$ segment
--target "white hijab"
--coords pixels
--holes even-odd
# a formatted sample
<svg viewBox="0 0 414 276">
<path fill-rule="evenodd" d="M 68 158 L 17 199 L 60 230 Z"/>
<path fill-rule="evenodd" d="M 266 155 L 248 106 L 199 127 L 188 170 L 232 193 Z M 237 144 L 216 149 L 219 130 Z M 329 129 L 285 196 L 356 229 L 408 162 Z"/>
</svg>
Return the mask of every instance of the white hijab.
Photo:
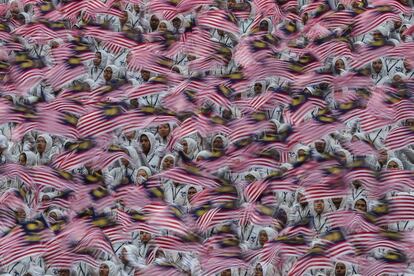
<svg viewBox="0 0 414 276">
<path fill-rule="evenodd" d="M 7 137 L 3 135 L 0 135 L 0 148 L 2 148 L 6 150 L 8 149 L 9 145 Z"/>
<path fill-rule="evenodd" d="M 280 123 L 277 119 L 272 119 L 269 121 L 275 125 L 277 129 L 277 133 L 280 133 L 286 131 L 289 127 L 289 125 L 284 123 Z"/>
<path fill-rule="evenodd" d="M 45 150 L 43 154 L 43 155 L 48 154 L 51 149 L 53 145 L 53 140 L 49 134 L 42 134 L 38 135 L 37 139 L 41 137 L 45 139 L 46 145 Z"/>
<path fill-rule="evenodd" d="M 334 58 L 332 62 L 332 73 L 336 75 L 344 75 L 347 71 L 348 73 L 349 68 L 347 60 L 343 57 L 336 57 L 338 58 Z M 338 60 L 342 60 L 344 64 L 345 68 L 346 69 L 340 69 L 342 70 L 339 74 L 335 72 L 335 65 Z"/>
<path fill-rule="evenodd" d="M 119 269 L 117 265 L 111 261 L 105 261 L 100 264 L 104 264 L 107 265 L 109 269 L 109 273 L 108 276 L 118 276 L 119 274 Z"/>
<path fill-rule="evenodd" d="M 256 243 L 258 247 L 259 245 L 259 237 L 261 232 L 264 231 L 265 231 L 268 237 L 268 242 L 269 242 L 275 239 L 277 235 L 277 234 L 276 230 L 270 227 L 262 227 L 258 232 L 257 240 Z"/>
<path fill-rule="evenodd" d="M 373 66 L 373 62 L 371 62 L 370 67 L 371 71 L 371 75 L 374 76 L 378 76 L 383 77 L 387 75 L 386 64 L 385 59 L 382 57 L 378 58 L 380 59 L 382 63 L 382 67 L 380 72 L 378 73 L 375 72 Z M 378 60 L 377 58 L 376 60 Z"/>
<path fill-rule="evenodd" d="M 165 24 L 167 28 L 167 32 L 168 31 L 172 32 L 173 31 L 173 27 L 171 23 L 169 21 L 165 20 L 161 20 L 158 26 L 158 30 L 157 28 L 158 31 L 161 24 Z"/>
<path fill-rule="evenodd" d="M 26 166 L 31 167 L 36 165 L 36 160 L 37 162 L 36 156 L 37 155 L 30 151 L 24 151 L 23 153 L 25 154 L 26 158 Z"/>
<path fill-rule="evenodd" d="M 105 69 L 110 68 L 112 71 L 112 75 L 111 80 L 118 79 L 119 77 L 119 68 L 117 66 L 113 65 L 107 65 L 105 68 Z M 102 76 L 103 78 L 103 75 Z"/>
<path fill-rule="evenodd" d="M 185 153 L 188 158 L 193 159 L 197 154 L 197 143 L 194 139 L 190 138 L 184 138 L 183 140 L 187 142 L 188 148 L 188 154 Z"/>
<path fill-rule="evenodd" d="M 319 214 L 317 214 L 314 208 L 315 204 L 315 201 L 317 200 L 315 200 L 311 202 L 310 207 L 310 211 L 311 215 L 315 217 L 319 215 Z M 320 214 L 322 217 L 324 213 L 325 214 L 328 211 L 329 205 L 327 201 L 327 200 L 324 199 L 322 200 L 324 204 L 324 208 Z"/>
<path fill-rule="evenodd" d="M 257 262 L 254 266 L 252 270 L 252 273 L 248 275 L 255 275 L 256 266 L 259 265 L 261 266 L 262 270 L 263 276 L 272 276 L 277 275 L 275 267 L 270 263 L 261 262 Z"/>
<path fill-rule="evenodd" d="M 169 157 L 173 159 L 174 160 L 173 162 L 173 166 L 175 166 L 176 161 L 176 157 L 174 155 L 170 154 L 166 154 L 161 160 L 160 167 L 160 171 L 164 171 L 163 164 L 164 160 Z"/>
<path fill-rule="evenodd" d="M 184 33 L 185 29 L 186 21 L 185 17 L 181 14 L 177 14 L 175 17 L 175 18 L 179 18 L 181 21 L 181 23 L 177 30 L 173 25 L 172 27 L 174 32 L 179 33 Z"/>
<path fill-rule="evenodd" d="M 16 3 L 19 11 L 19 13 L 23 11 L 23 5 L 20 1 L 16 0 L 11 0 L 8 5 L 8 9 L 6 10 L 8 10 L 7 15 L 10 16 L 11 14 L 10 9 L 11 5 L 15 3 L 15 5 Z"/>
<path fill-rule="evenodd" d="M 44 138 L 46 144 L 44 152 L 43 152 L 41 156 L 40 153 L 37 152 L 36 157 L 37 155 L 37 164 L 41 164 L 40 165 L 50 162 L 52 155 L 53 140 L 50 135 L 46 134 L 41 134 L 39 135 L 38 135 L 37 139 L 40 137 Z"/>
<path fill-rule="evenodd" d="M 41 276 L 45 275 L 45 272 L 43 268 L 39 266 L 35 265 L 32 263 L 31 263 L 28 270 L 27 269 L 27 273 L 30 273 L 31 276 Z"/>
<path fill-rule="evenodd" d="M 336 153 L 344 153 L 345 155 L 346 160 L 346 164 L 344 165 L 348 165 L 352 164 L 353 160 L 352 154 L 348 151 L 344 149 L 340 149 L 336 150 Z"/>
<path fill-rule="evenodd" d="M 153 134 L 149 132 L 144 132 L 139 135 L 139 140 L 144 135 L 147 137 L 150 143 L 150 149 L 147 156 L 149 157 L 153 155 L 155 152 L 156 143 L 156 139 L 154 135 L 155 134 Z"/>
<path fill-rule="evenodd" d="M 101 68 L 106 68 L 109 57 L 109 54 L 106 52 L 102 50 L 96 52 L 97 53 L 99 52 L 101 55 L 101 63 L 97 66 L 103 67 Z M 93 62 L 92 61 L 92 66 L 94 66 Z"/>
<path fill-rule="evenodd" d="M 128 152 L 128 154 L 131 158 L 132 160 L 131 165 L 134 169 L 135 168 L 139 165 L 139 157 L 137 152 L 133 146 L 126 146 L 125 148 Z"/>
<path fill-rule="evenodd" d="M 228 145 L 228 140 L 224 135 L 218 134 L 214 136 L 213 137 L 211 141 L 211 147 L 213 147 L 214 140 L 215 141 L 217 138 L 221 138 L 223 142 L 223 149 L 226 149 Z"/>
<path fill-rule="evenodd" d="M 140 264 L 138 263 L 139 253 L 139 249 L 134 245 L 124 245 L 120 251 L 121 253 L 124 248 L 126 251 L 126 258 L 128 261 L 128 266 L 132 267 L 136 267 Z"/>
<path fill-rule="evenodd" d="M 395 158 L 390 158 L 386 164 L 386 170 L 391 170 L 389 169 L 388 168 L 388 164 L 389 166 L 390 162 L 394 162 L 398 165 L 398 169 L 400 170 L 404 170 L 404 166 L 401 160 L 397 158 L 393 157 Z"/>
<path fill-rule="evenodd" d="M 201 151 L 197 154 L 196 159 L 197 160 L 198 158 L 202 158 L 200 159 L 205 160 L 211 157 L 211 152 L 204 150 L 202 151 Z"/>
</svg>

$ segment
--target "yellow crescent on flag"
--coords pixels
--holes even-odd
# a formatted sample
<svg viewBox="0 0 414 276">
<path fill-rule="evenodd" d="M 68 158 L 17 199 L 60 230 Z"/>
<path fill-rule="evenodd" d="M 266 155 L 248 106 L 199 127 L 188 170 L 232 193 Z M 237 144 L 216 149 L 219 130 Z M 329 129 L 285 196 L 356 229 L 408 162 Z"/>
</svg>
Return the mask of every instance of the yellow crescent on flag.
<svg viewBox="0 0 414 276">
<path fill-rule="evenodd" d="M 57 170 L 56 172 L 63 178 L 67 180 L 71 180 L 73 179 L 73 175 L 70 173 L 66 171 L 62 170 Z"/>
<path fill-rule="evenodd" d="M 108 219 L 110 218 L 105 217 L 101 217 L 97 219 L 94 219 L 92 223 L 92 224 L 98 227 L 102 228 L 110 224 L 112 222 Z"/>
<path fill-rule="evenodd" d="M 243 73 L 241 72 L 237 72 L 230 74 L 224 76 L 227 78 L 231 80 L 240 80 L 244 79 Z"/>
<path fill-rule="evenodd" d="M 268 46 L 265 42 L 260 40 L 257 40 L 253 42 L 253 46 L 256 48 L 260 49 L 264 49 L 268 47 Z"/>
<path fill-rule="evenodd" d="M 77 126 L 78 120 L 79 119 L 75 116 L 71 114 L 64 114 L 64 118 L 65 122 L 66 122 L 71 125 L 76 126 Z"/>
<path fill-rule="evenodd" d="M 51 2 L 41 2 L 40 9 L 43 12 L 47 12 L 53 10 L 53 6 Z"/>
<path fill-rule="evenodd" d="M 327 123 L 332 123 L 336 121 L 337 120 L 333 117 L 326 116 L 322 115 L 323 116 L 318 116 L 317 119 L 322 122 Z"/>
<path fill-rule="evenodd" d="M 264 205 L 261 205 L 261 204 L 257 206 L 257 209 L 263 214 L 268 216 L 272 216 L 273 214 L 273 209 Z"/>
<path fill-rule="evenodd" d="M 80 65 L 82 61 L 79 57 L 71 57 L 70 59 L 69 57 L 68 63 L 71 65 Z"/>
<path fill-rule="evenodd" d="M 287 31 L 290 31 L 288 32 L 292 33 L 296 32 L 296 25 L 291 22 L 287 22 L 285 26 Z"/>
<path fill-rule="evenodd" d="M 137 221 L 146 221 L 147 219 L 147 218 L 144 214 L 140 213 L 134 213 L 133 215 L 132 213 L 132 217 L 131 215 L 132 219 L 133 219 Z"/>
<path fill-rule="evenodd" d="M 263 112 L 255 112 L 251 115 L 254 120 L 258 121 L 262 121 L 266 120 L 266 114 Z"/>
<path fill-rule="evenodd" d="M 108 191 L 104 188 L 103 187 L 99 187 L 97 188 L 92 190 L 92 195 L 98 199 L 102 198 L 108 195 Z"/>
<path fill-rule="evenodd" d="M 34 66 L 34 62 L 31 60 L 27 60 L 23 61 L 20 65 L 20 67 L 24 69 L 33 68 Z"/>
<path fill-rule="evenodd" d="M 387 239 L 394 240 L 400 240 L 404 237 L 403 236 L 401 232 L 387 230 L 383 230 L 380 232 L 382 236 L 386 237 Z"/>
<path fill-rule="evenodd" d="M 101 178 L 99 176 L 95 175 L 87 175 L 86 178 L 87 181 L 93 183 L 94 183 L 98 182 Z"/>
<path fill-rule="evenodd" d="M 89 47 L 88 46 L 84 44 L 79 44 L 81 45 L 77 45 L 74 49 L 76 51 L 85 51 L 89 50 Z"/>
<path fill-rule="evenodd" d="M 86 140 L 81 142 L 80 141 L 78 149 L 81 150 L 87 150 L 93 147 L 93 144 L 91 140 Z"/>
<path fill-rule="evenodd" d="M 218 87 L 220 92 L 226 97 L 228 97 L 232 94 L 232 90 L 227 86 L 223 84 L 220 84 Z"/>
<path fill-rule="evenodd" d="M 105 108 L 104 111 L 104 115 L 111 117 L 114 117 L 120 115 L 122 113 L 122 109 L 118 106 L 111 106 L 113 107 Z"/>
</svg>

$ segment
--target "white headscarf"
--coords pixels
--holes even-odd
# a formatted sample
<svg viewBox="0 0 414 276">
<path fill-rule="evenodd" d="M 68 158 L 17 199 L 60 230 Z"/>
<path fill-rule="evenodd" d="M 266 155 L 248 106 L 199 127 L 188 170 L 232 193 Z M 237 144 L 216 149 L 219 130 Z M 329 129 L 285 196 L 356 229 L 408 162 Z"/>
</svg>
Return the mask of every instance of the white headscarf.
<svg viewBox="0 0 414 276">
<path fill-rule="evenodd" d="M 27 24 L 31 22 L 31 18 L 30 14 L 29 14 L 25 12 L 20 12 L 19 16 L 20 15 L 23 16 L 24 20 L 24 24 Z"/>
<path fill-rule="evenodd" d="M 37 139 L 41 137 L 44 138 L 44 139 L 46 143 L 45 150 L 43 154 L 45 157 L 46 153 L 47 155 L 51 149 L 53 145 L 53 140 L 49 134 L 42 134 L 38 135 Z"/>
<path fill-rule="evenodd" d="M 108 67 L 109 68 L 112 70 L 112 75 L 111 80 L 116 79 L 120 78 L 119 77 L 119 68 L 117 66 L 113 65 L 108 65 L 105 67 L 105 71 Z"/>
<path fill-rule="evenodd" d="M 341 152 L 345 154 L 346 160 L 346 165 L 352 164 L 353 160 L 353 158 L 350 152 L 344 149 L 339 149 L 335 151 L 337 152 L 335 153 L 341 153 Z"/>
<path fill-rule="evenodd" d="M 201 151 L 197 154 L 196 159 L 197 160 L 198 158 L 202 158 L 203 160 L 207 159 L 211 157 L 211 152 L 204 150 L 202 151 Z"/>
<path fill-rule="evenodd" d="M 320 153 L 316 151 L 315 144 L 318 142 L 324 142 L 325 144 L 324 154 L 325 153 L 330 152 L 332 149 L 334 142 L 329 136 L 327 136 L 320 139 L 319 139 L 312 143 L 312 146 L 315 150 L 311 152 L 315 155 L 318 156 L 320 155 Z"/>
<path fill-rule="evenodd" d="M 141 166 L 133 172 L 132 179 L 136 184 L 141 184 L 145 182 L 151 175 L 152 174 L 150 169 L 149 168 L 145 166 Z M 144 170 L 146 172 L 147 176 L 147 178 L 144 177 L 138 174 L 138 173 L 140 170 Z"/>
<path fill-rule="evenodd" d="M 269 121 L 275 125 L 277 129 L 277 133 L 280 133 L 287 130 L 289 126 L 289 125 L 284 123 L 280 123 L 277 119 L 272 119 Z"/>
<path fill-rule="evenodd" d="M 295 151 L 295 156 L 296 154 L 295 159 L 296 157 L 295 161 L 298 161 L 299 153 L 300 149 L 301 150 L 305 151 L 305 154 L 309 156 L 310 152 L 310 148 L 308 146 L 301 144 L 302 145 L 298 145 Z"/>
<path fill-rule="evenodd" d="M 367 211 L 369 211 L 369 209 L 371 206 L 369 204 L 368 198 L 366 194 L 364 193 L 362 193 L 353 200 L 351 208 L 355 209 L 354 207 L 357 201 L 360 200 L 364 200 L 366 204 Z"/>
<path fill-rule="evenodd" d="M 190 209 L 191 207 L 191 203 L 189 201 L 188 196 L 188 192 L 190 188 L 195 188 L 198 194 L 199 193 L 203 191 L 202 187 L 195 185 L 187 185 L 186 188 L 186 192 L 187 198 L 186 200 L 187 204 L 187 208 Z"/>
<path fill-rule="evenodd" d="M 37 162 L 36 156 L 33 152 L 29 151 L 24 151 L 23 153 L 25 154 L 26 158 L 26 166 L 31 167 L 36 165 L 36 160 Z"/>
<path fill-rule="evenodd" d="M 316 216 L 318 215 L 314 209 L 315 203 L 316 200 L 317 202 L 317 199 L 313 201 L 310 207 L 310 212 L 312 216 Z M 320 215 L 322 215 L 327 212 L 328 208 L 329 208 L 329 204 L 328 204 L 327 200 L 323 199 L 320 200 L 322 200 L 324 204 L 324 208 L 321 213 Z"/>
<path fill-rule="evenodd" d="M 156 140 L 155 135 L 149 132 L 144 132 L 139 135 L 139 140 L 144 135 L 147 137 L 150 143 L 150 149 L 148 153 L 148 156 L 151 156 L 155 151 L 156 144 Z"/>
<path fill-rule="evenodd" d="M 384 58 L 382 57 L 381 57 L 377 59 L 376 60 L 380 59 L 382 63 L 382 67 L 380 72 L 377 74 L 374 69 L 373 66 L 373 60 L 370 65 L 371 73 L 373 76 L 378 75 L 384 77 L 386 75 L 387 75 L 386 67 L 386 63 Z"/>
<path fill-rule="evenodd" d="M 36 152 L 37 160 L 37 164 L 39 164 L 41 165 L 49 163 L 51 161 L 53 153 L 54 153 L 52 149 L 53 147 L 53 140 L 50 135 L 46 134 L 39 134 L 37 138 L 38 140 L 41 136 L 45 140 L 46 144 L 44 152 L 40 155 L 40 153 Z M 37 151 L 37 147 L 36 150 Z"/>
<path fill-rule="evenodd" d="M 274 25 L 271 19 L 269 18 L 263 18 L 259 23 L 257 27 L 259 28 L 260 27 L 260 23 L 264 21 L 266 21 L 268 24 L 268 33 L 272 33 L 274 26 Z"/>
<path fill-rule="evenodd" d="M 43 268 L 32 263 L 31 263 L 27 272 L 28 274 L 29 272 L 31 276 L 44 276 L 45 274 L 45 272 Z"/>
<path fill-rule="evenodd" d="M 171 133 L 172 133 L 176 124 L 169 122 L 170 123 L 166 123 L 166 125 L 168 125 L 170 130 L 169 134 L 164 138 L 159 135 L 158 131 L 157 132 L 155 136 L 155 138 L 158 142 L 160 144 L 164 145 L 168 143 L 168 139 L 171 137 Z M 157 130 L 159 129 L 159 125 L 157 129 Z M 164 124 L 160 124 L 163 125 L 165 125 Z"/>
<path fill-rule="evenodd" d="M 160 171 L 161 171 L 165 170 L 163 168 L 163 163 L 165 159 L 169 157 L 173 158 L 173 166 L 175 166 L 176 161 L 176 157 L 174 155 L 170 154 L 166 154 L 161 160 L 160 167 Z"/>
<path fill-rule="evenodd" d="M 336 268 L 336 264 L 339 263 L 343 263 L 345 266 L 346 271 L 345 272 L 345 276 L 354 275 L 352 269 L 352 264 L 351 264 L 347 262 L 341 261 L 336 261 L 334 268 L 334 269 Z"/>
<path fill-rule="evenodd" d="M 149 13 L 146 19 L 147 19 L 146 21 L 148 25 L 147 26 L 148 32 L 152 32 L 151 23 L 151 19 L 154 15 L 159 21 L 158 27 L 161 22 L 162 16 L 160 14 L 154 13 Z"/>
<path fill-rule="evenodd" d="M 193 160 L 197 153 L 197 143 L 194 139 L 190 138 L 184 138 L 183 140 L 187 142 L 188 148 L 188 154 L 186 154 L 187 157 Z"/>
<path fill-rule="evenodd" d="M 203 188 L 199 186 L 195 185 L 187 185 L 186 190 L 187 188 L 187 192 L 190 188 L 195 188 L 197 191 L 197 193 L 203 191 Z"/>
<path fill-rule="evenodd" d="M 398 165 L 398 169 L 401 170 L 405 169 L 404 168 L 404 166 L 401 160 L 397 158 L 393 157 L 395 158 L 390 158 L 387 163 L 386 166 L 386 170 L 391 170 L 389 169 L 388 168 L 388 164 L 389 166 L 390 162 L 394 162 Z"/>
<path fill-rule="evenodd" d="M 149 70 L 148 70 L 144 68 L 140 68 L 138 73 L 137 74 L 139 78 L 142 81 L 140 82 L 144 82 L 144 80 L 143 80 L 141 75 L 141 71 L 148 71 L 149 73 L 149 77 L 148 81 L 152 79 L 155 76 L 154 73 Z"/>
<path fill-rule="evenodd" d="M 126 254 L 126 258 L 128 261 L 128 265 L 134 267 L 138 266 L 139 265 L 138 261 L 139 257 L 139 249 L 134 245 L 124 245 L 120 252 L 122 252 L 123 249 L 125 249 L 127 253 Z"/>
<path fill-rule="evenodd" d="M 257 244 L 258 246 L 260 241 L 259 237 L 261 232 L 264 231 L 265 231 L 268 237 L 268 242 L 272 241 L 273 240 L 274 240 L 277 235 L 277 233 L 274 228 L 268 227 L 265 227 L 261 228 L 258 232 L 257 240 Z"/>
<path fill-rule="evenodd" d="M 213 145 L 214 141 L 218 138 L 221 138 L 223 142 L 223 148 L 226 149 L 228 145 L 228 140 L 224 135 L 218 134 L 214 136 L 213 137 L 211 141 L 211 147 L 213 147 Z"/>
<path fill-rule="evenodd" d="M 14 207 L 16 212 L 18 209 L 22 209 L 25 213 L 25 217 L 24 221 L 26 221 L 30 219 L 32 214 L 31 215 L 31 210 L 33 210 L 26 205 L 27 204 L 24 204 Z"/>
<path fill-rule="evenodd" d="M 125 148 L 128 152 L 128 154 L 131 158 L 132 159 L 132 163 L 131 164 L 133 168 L 136 168 L 138 166 L 139 160 L 138 154 L 134 147 L 130 146 L 126 146 Z"/>
<path fill-rule="evenodd" d="M 6 136 L 0 134 L 0 148 L 7 149 L 8 149 L 9 143 L 8 145 L 8 140 Z"/>
<path fill-rule="evenodd" d="M 111 261 L 105 261 L 101 263 L 101 265 L 103 264 L 107 265 L 109 269 L 109 273 L 108 276 L 118 276 L 119 272 L 119 269 L 117 265 Z"/>
<path fill-rule="evenodd" d="M 172 21 L 171 24 L 174 32 L 175 31 L 179 33 L 184 33 L 185 29 L 186 20 L 184 16 L 182 14 L 178 14 L 174 17 L 177 18 L 179 18 L 181 21 L 181 23 L 177 30 L 175 28 L 172 24 Z"/>
<path fill-rule="evenodd" d="M 272 276 L 277 275 L 275 267 L 270 263 L 260 262 L 258 262 L 253 268 L 253 270 L 251 274 L 248 275 L 255 275 L 256 266 L 260 264 L 260 265 L 262 269 L 263 276 Z"/>
<path fill-rule="evenodd" d="M 104 68 L 108 65 L 107 64 L 109 58 L 109 54 L 106 52 L 102 50 L 100 50 L 96 52 L 97 53 L 99 52 L 101 55 L 101 63 L 97 66 L 102 66 L 100 67 Z"/>
<path fill-rule="evenodd" d="M 347 207 L 347 199 L 343 197 L 342 198 L 341 196 L 342 200 L 338 208 L 338 210 L 342 210 Z M 331 211 L 335 211 L 337 210 L 335 205 L 333 201 L 333 198 L 329 198 L 328 200 L 327 198 L 327 201 L 331 210 Z"/>
<path fill-rule="evenodd" d="M 172 32 L 173 31 L 173 27 L 171 23 L 169 21 L 165 20 L 161 20 L 158 26 L 157 30 L 159 30 L 160 25 L 164 23 L 166 26 L 168 31 Z"/>
<path fill-rule="evenodd" d="M 140 170 L 144 170 L 149 178 L 152 174 L 151 169 L 145 166 L 142 166 L 140 167 L 136 170 L 138 174 L 139 169 Z"/>
<path fill-rule="evenodd" d="M 347 60 L 343 57 L 336 57 L 338 58 L 334 58 L 332 62 L 332 73 L 337 74 L 335 71 L 335 65 L 338 60 L 342 60 L 344 64 L 345 68 L 346 69 L 341 69 L 342 71 L 337 75 L 342 75 L 346 73 L 349 69 Z"/>
<path fill-rule="evenodd" d="M 402 24 L 400 28 L 396 31 L 396 36 L 398 40 L 398 41 L 403 42 L 412 42 L 413 40 L 413 39 L 412 35 L 406 35 L 405 41 L 403 41 L 401 35 L 400 31 L 404 26 L 407 30 L 408 29 L 412 26 L 411 25 L 406 23 L 407 24 Z"/>
<path fill-rule="evenodd" d="M 154 172 L 158 171 L 160 159 L 159 157 L 159 153 L 157 150 L 157 143 L 155 137 L 152 133 L 148 132 L 143 132 L 143 133 L 139 135 L 139 142 L 144 134 L 148 139 L 150 143 L 150 148 L 147 155 L 143 154 L 142 157 L 146 160 L 142 160 L 146 166 L 147 166 Z"/>
</svg>

